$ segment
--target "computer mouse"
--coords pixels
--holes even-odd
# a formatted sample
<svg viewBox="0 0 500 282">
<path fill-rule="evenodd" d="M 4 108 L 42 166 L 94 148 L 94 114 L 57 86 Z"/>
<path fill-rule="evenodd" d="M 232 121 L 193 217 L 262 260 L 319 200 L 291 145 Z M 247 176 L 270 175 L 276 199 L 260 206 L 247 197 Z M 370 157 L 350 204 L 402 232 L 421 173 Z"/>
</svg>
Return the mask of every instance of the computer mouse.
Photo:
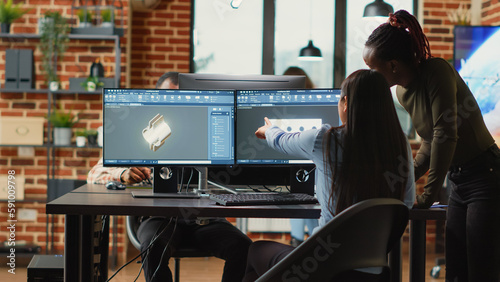
<svg viewBox="0 0 500 282">
<path fill-rule="evenodd" d="M 106 188 L 110 190 L 122 190 L 126 189 L 126 185 L 118 181 L 110 181 L 106 183 Z"/>
</svg>

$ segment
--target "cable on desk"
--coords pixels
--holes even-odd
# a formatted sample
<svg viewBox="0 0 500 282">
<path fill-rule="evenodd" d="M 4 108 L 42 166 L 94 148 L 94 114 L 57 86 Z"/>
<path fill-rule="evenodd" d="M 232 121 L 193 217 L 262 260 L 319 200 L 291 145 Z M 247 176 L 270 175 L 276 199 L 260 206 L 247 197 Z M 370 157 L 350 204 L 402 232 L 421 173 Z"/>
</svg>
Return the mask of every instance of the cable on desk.
<svg viewBox="0 0 500 282">
<path fill-rule="evenodd" d="M 254 188 L 250 185 L 247 185 L 249 189 L 250 188 L 252 191 L 257 192 L 261 192 L 258 188 Z"/>
<path fill-rule="evenodd" d="M 194 172 L 194 170 L 192 167 L 191 170 L 190 176 L 186 185 L 186 192 L 188 192 L 190 183 L 191 183 Z M 181 193 L 182 191 L 182 185 L 181 187 Z M 184 179 L 180 180 L 183 181 L 183 180 Z"/>
<path fill-rule="evenodd" d="M 177 184 L 181 184 L 179 186 L 180 188 L 178 192 L 182 192 L 183 187 L 183 183 L 184 175 L 185 167 L 182 167 L 181 170 L 181 176 L 179 180 L 178 181 L 179 183 Z"/>
<path fill-rule="evenodd" d="M 273 190 L 269 188 L 265 185 L 262 185 L 263 188 L 270 192 L 275 192 Z"/>
<path fill-rule="evenodd" d="M 271 192 L 283 192 L 283 186 L 278 186 L 280 187 L 277 187 L 271 190 Z M 288 186 L 284 186 L 286 191 L 289 192 L 290 192 L 290 187 Z"/>
</svg>

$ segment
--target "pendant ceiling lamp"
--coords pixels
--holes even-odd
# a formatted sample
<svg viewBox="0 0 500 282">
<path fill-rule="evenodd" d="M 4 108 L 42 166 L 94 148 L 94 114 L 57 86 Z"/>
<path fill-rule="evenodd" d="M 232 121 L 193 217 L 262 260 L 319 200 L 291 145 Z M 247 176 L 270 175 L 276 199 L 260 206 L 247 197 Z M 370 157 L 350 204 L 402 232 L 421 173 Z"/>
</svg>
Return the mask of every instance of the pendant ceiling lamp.
<svg viewBox="0 0 500 282">
<path fill-rule="evenodd" d="M 320 49 L 314 46 L 312 40 L 309 40 L 309 41 L 308 45 L 300 50 L 299 59 L 300 60 L 316 61 L 320 61 L 323 59 L 322 56 Z"/>
<path fill-rule="evenodd" d="M 243 0 L 232 0 L 230 3 L 231 7 L 234 9 L 238 9 L 240 6 Z"/>
<path fill-rule="evenodd" d="M 320 49 L 314 46 L 312 39 L 310 39 L 307 46 L 301 49 L 299 55 L 298 59 L 300 60 L 307 61 L 319 61 L 323 60 L 322 54 Z M 310 38 L 312 38 L 312 0 L 310 0 L 310 23 L 309 27 L 310 31 Z"/>
<path fill-rule="evenodd" d="M 390 4 L 386 3 L 382 0 L 375 0 L 374 2 L 370 3 L 365 7 L 363 17 L 387 17 L 390 13 L 394 13 L 394 9 L 393 8 Z"/>
</svg>

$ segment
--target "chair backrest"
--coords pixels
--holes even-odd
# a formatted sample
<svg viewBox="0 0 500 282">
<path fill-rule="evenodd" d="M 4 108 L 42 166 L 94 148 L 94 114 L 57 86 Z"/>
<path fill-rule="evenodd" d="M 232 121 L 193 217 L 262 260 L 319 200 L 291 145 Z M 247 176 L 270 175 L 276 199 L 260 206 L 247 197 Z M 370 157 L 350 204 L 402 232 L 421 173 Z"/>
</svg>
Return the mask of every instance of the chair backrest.
<svg viewBox="0 0 500 282">
<path fill-rule="evenodd" d="M 388 269 L 387 254 L 400 239 L 408 223 L 409 211 L 407 206 L 399 200 L 387 198 L 365 200 L 355 204 L 337 215 L 329 222 L 293 251 L 285 258 L 260 277 L 257 281 L 329 281 L 339 274 L 351 270 L 370 267 L 383 267 Z"/>
<path fill-rule="evenodd" d="M 140 222 L 139 221 L 140 217 L 136 216 L 127 216 L 126 219 L 126 230 L 128 237 L 132 244 L 136 249 L 140 250 L 140 242 L 138 239 L 137 235 L 137 231 L 139 227 Z"/>
</svg>

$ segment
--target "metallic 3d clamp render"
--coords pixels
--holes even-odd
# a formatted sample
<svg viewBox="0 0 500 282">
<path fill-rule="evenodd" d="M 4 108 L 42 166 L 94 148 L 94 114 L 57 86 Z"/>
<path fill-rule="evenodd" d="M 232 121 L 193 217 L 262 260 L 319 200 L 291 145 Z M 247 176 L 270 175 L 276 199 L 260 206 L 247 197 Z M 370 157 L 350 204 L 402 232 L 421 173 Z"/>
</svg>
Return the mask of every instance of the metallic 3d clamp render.
<svg viewBox="0 0 500 282">
<path fill-rule="evenodd" d="M 168 124 L 164 120 L 163 115 L 158 114 L 150 120 L 147 127 L 143 129 L 142 134 L 145 139 L 149 144 L 151 150 L 154 151 L 158 150 L 165 142 L 165 141 L 171 134 L 171 130 Z"/>
</svg>

